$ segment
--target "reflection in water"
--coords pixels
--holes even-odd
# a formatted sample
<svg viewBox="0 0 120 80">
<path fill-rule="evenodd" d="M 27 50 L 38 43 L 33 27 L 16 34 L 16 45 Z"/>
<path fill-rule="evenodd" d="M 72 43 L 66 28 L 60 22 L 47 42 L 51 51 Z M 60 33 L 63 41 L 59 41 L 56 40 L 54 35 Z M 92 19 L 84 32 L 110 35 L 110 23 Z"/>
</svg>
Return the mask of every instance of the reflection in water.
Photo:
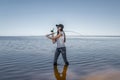
<svg viewBox="0 0 120 80">
<path fill-rule="evenodd" d="M 56 78 L 56 80 L 66 80 L 66 74 L 68 67 L 67 65 L 64 65 L 62 73 L 59 72 L 57 66 L 54 66 L 54 74 Z"/>
<path fill-rule="evenodd" d="M 120 80 L 120 71 L 118 70 L 113 69 L 110 69 L 101 71 L 95 72 L 91 73 L 93 74 L 89 74 L 83 79 L 86 80 Z"/>
</svg>

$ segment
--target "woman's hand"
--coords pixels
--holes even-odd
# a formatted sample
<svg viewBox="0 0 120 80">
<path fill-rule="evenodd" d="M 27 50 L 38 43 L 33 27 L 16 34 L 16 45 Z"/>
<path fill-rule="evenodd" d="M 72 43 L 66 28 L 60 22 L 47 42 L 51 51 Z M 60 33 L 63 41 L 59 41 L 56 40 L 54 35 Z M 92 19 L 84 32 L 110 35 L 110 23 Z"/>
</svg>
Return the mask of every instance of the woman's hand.
<svg viewBox="0 0 120 80">
<path fill-rule="evenodd" d="M 53 37 L 50 37 L 50 35 L 52 34 L 48 34 L 47 36 L 46 34 L 46 37 L 52 40 L 53 44 L 57 41 L 55 40 L 53 35 Z M 53 32 L 53 34 L 54 34 L 54 33 Z"/>
<path fill-rule="evenodd" d="M 48 37 L 46 38 L 52 39 L 52 36 L 51 38 L 49 34 L 45 36 Z"/>
<path fill-rule="evenodd" d="M 48 35 L 47 33 L 46 37 L 50 36 Z"/>
</svg>

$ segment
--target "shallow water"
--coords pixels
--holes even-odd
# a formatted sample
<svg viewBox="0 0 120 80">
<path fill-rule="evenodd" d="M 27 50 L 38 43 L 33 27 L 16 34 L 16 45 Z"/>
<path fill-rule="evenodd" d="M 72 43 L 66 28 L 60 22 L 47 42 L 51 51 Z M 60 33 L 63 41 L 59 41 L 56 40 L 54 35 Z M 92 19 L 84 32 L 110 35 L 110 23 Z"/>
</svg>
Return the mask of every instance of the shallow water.
<svg viewBox="0 0 120 80">
<path fill-rule="evenodd" d="M 67 55 L 70 65 L 68 66 L 64 66 L 64 63 L 61 54 L 58 60 L 58 66 L 53 66 L 53 59 L 56 46 L 52 44 L 50 40 L 49 40 L 45 37 L 0 37 L 0 80 L 111 80 L 119 80 L 120 78 L 120 37 L 80 37 L 68 38 L 67 41 L 66 45 L 67 49 Z M 107 76 L 110 75 L 112 76 Z"/>
</svg>

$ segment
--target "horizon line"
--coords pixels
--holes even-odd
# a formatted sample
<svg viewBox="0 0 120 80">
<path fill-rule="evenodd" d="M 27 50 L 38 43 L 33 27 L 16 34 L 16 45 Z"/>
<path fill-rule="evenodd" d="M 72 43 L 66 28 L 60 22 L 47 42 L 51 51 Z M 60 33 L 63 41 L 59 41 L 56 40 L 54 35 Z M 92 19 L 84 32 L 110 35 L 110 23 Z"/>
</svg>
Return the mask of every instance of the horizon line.
<svg viewBox="0 0 120 80">
<path fill-rule="evenodd" d="M 120 37 L 120 35 L 66 35 L 70 37 L 70 36 L 73 37 Z M 46 35 L 0 35 L 0 37 L 37 37 L 41 36 L 41 37 Z"/>
</svg>

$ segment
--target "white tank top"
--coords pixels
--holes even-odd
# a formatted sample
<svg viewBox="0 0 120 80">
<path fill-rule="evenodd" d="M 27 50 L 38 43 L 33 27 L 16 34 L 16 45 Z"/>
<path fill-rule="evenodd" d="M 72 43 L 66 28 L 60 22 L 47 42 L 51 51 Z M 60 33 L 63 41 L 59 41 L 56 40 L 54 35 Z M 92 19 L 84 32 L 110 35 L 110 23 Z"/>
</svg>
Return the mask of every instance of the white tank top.
<svg viewBox="0 0 120 80">
<path fill-rule="evenodd" d="M 65 47 L 64 36 L 65 38 L 65 36 L 63 32 L 58 33 L 63 35 L 57 39 L 57 48 Z"/>
</svg>

